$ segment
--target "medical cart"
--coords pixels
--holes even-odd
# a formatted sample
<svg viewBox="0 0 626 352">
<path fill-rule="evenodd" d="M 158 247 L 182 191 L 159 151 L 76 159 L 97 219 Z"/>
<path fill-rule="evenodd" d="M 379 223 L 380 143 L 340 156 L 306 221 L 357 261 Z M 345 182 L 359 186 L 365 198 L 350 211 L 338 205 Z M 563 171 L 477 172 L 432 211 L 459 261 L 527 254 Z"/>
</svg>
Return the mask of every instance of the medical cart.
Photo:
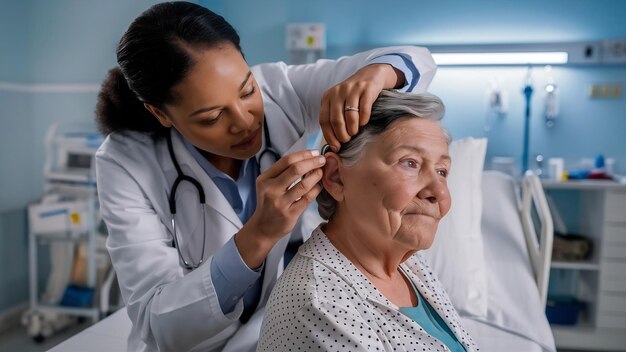
<svg viewBox="0 0 626 352">
<path fill-rule="evenodd" d="M 45 194 L 39 202 L 30 205 L 28 211 L 29 227 L 29 293 L 30 309 L 24 314 L 22 321 L 31 337 L 39 343 L 57 331 L 80 319 L 89 319 L 95 323 L 102 317 L 112 312 L 109 306 L 109 291 L 114 282 L 114 273 L 104 246 L 106 232 L 99 215 L 94 163 L 95 152 L 102 141 L 102 136 L 89 125 L 72 122 L 60 122 L 52 125 L 47 132 L 45 141 L 47 156 L 44 168 L 44 188 Z M 39 281 L 40 258 L 44 255 L 39 247 L 47 244 L 50 249 L 51 268 L 46 291 L 40 296 Z M 75 253 L 82 259 L 79 273 L 87 280 L 81 285 L 69 285 L 72 270 L 76 271 L 77 265 Z M 98 287 L 97 268 L 104 268 L 103 279 Z M 101 303 L 97 305 L 95 297 L 99 294 Z"/>
</svg>

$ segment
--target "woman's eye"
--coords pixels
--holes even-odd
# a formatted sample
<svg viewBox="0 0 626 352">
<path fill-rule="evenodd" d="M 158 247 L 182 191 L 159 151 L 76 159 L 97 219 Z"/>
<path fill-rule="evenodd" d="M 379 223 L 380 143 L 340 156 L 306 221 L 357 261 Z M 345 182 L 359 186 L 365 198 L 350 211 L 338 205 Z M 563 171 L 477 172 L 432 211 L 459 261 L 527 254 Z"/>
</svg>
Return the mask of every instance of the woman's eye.
<svg viewBox="0 0 626 352">
<path fill-rule="evenodd" d="M 444 169 L 439 169 L 441 170 L 437 170 L 437 173 L 441 176 L 445 178 L 447 178 L 448 174 L 448 171 Z"/>
<path fill-rule="evenodd" d="M 211 118 L 204 119 L 200 120 L 200 123 L 203 125 L 210 126 L 215 124 L 220 120 L 221 114 L 221 113 L 215 117 Z"/>
<path fill-rule="evenodd" d="M 255 87 L 252 87 L 250 90 L 243 95 L 243 98 L 246 98 L 252 96 L 255 92 Z"/>
<path fill-rule="evenodd" d="M 412 160 L 408 159 L 410 160 L 405 160 L 401 162 L 404 166 L 406 166 L 410 168 L 418 168 L 418 163 L 414 160 Z"/>
</svg>

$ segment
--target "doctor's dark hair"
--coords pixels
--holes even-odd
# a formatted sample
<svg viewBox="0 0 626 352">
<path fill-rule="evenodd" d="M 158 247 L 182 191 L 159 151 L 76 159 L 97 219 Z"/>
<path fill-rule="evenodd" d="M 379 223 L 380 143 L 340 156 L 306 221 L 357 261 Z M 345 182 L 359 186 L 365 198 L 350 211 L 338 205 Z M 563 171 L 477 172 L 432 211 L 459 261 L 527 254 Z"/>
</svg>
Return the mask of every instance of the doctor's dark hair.
<svg viewBox="0 0 626 352">
<path fill-rule="evenodd" d="M 430 94 L 403 93 L 392 90 L 383 90 L 373 104 L 369 122 L 360 128 L 357 134 L 349 141 L 341 145 L 338 155 L 342 160 L 344 166 L 349 167 L 354 166 L 359 160 L 367 144 L 371 142 L 374 137 L 384 132 L 392 123 L 401 119 L 414 118 L 421 118 L 439 122 L 444 117 L 445 107 L 442 101 L 437 96 Z M 317 197 L 318 211 L 323 219 L 327 220 L 335 213 L 337 201 L 323 188 Z M 447 130 L 441 127 L 449 145 L 451 138 Z"/>
<path fill-rule="evenodd" d="M 163 135 L 168 129 L 162 126 L 158 121 L 142 104 L 147 103 L 163 110 L 164 104 L 176 102 L 176 98 L 171 91 L 172 87 L 183 80 L 195 63 L 194 52 L 200 49 L 208 49 L 231 43 L 241 53 L 239 36 L 233 27 L 221 16 L 199 5 L 187 2 L 166 2 L 152 6 L 133 21 L 121 39 L 117 49 L 117 61 L 119 66 L 110 70 L 101 87 L 96 108 L 96 118 L 99 128 L 104 135 L 117 131 L 128 130 L 152 133 L 156 136 Z"/>
</svg>

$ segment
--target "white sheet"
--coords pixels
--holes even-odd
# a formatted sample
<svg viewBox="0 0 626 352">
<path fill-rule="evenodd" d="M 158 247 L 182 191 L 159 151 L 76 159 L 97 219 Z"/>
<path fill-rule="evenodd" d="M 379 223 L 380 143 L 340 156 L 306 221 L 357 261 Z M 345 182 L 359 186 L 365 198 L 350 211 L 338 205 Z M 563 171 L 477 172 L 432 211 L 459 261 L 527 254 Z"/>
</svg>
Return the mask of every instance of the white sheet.
<svg viewBox="0 0 626 352">
<path fill-rule="evenodd" d="M 465 319 L 468 323 L 468 329 L 477 330 L 472 336 L 477 342 L 482 351 L 556 351 L 552 333 L 544 313 L 544 308 L 540 303 L 539 295 L 530 262 L 517 206 L 516 182 L 504 173 L 485 171 L 483 175 L 483 214 L 482 223 L 483 239 L 488 281 L 488 310 L 486 318 Z M 501 348 L 507 338 L 511 341 Z"/>
<path fill-rule="evenodd" d="M 83 352 L 87 351 L 94 352 L 127 352 L 127 341 L 131 327 L 131 322 L 127 315 L 126 308 L 122 308 L 115 313 L 103 320 L 79 333 L 49 350 L 48 352 Z"/>
<path fill-rule="evenodd" d="M 481 351 L 486 352 L 498 352 L 502 351 L 513 352 L 542 352 L 546 351 L 540 345 L 533 341 L 519 335 L 511 333 L 483 322 L 478 321 L 473 318 L 468 318 L 462 317 L 463 326 L 467 330 L 478 345 Z"/>
</svg>

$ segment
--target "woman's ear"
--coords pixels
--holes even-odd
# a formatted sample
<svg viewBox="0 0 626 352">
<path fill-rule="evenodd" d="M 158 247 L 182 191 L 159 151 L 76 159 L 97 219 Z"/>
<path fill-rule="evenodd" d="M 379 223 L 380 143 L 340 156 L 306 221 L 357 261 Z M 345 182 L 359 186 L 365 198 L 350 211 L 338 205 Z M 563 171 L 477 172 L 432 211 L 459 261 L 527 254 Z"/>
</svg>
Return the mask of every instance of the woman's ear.
<svg viewBox="0 0 626 352">
<path fill-rule="evenodd" d="M 341 175 L 341 170 L 343 166 L 342 161 L 336 153 L 332 152 L 328 152 L 323 155 L 326 157 L 326 162 L 323 168 L 322 184 L 328 193 L 338 202 L 342 201 L 344 194 L 343 195 L 344 188 L 343 181 Z"/>
<path fill-rule="evenodd" d="M 160 109 L 156 108 L 156 107 L 146 103 L 144 103 L 144 107 L 156 118 L 163 127 L 169 128 L 173 125 L 168 115 L 165 113 Z"/>
</svg>

